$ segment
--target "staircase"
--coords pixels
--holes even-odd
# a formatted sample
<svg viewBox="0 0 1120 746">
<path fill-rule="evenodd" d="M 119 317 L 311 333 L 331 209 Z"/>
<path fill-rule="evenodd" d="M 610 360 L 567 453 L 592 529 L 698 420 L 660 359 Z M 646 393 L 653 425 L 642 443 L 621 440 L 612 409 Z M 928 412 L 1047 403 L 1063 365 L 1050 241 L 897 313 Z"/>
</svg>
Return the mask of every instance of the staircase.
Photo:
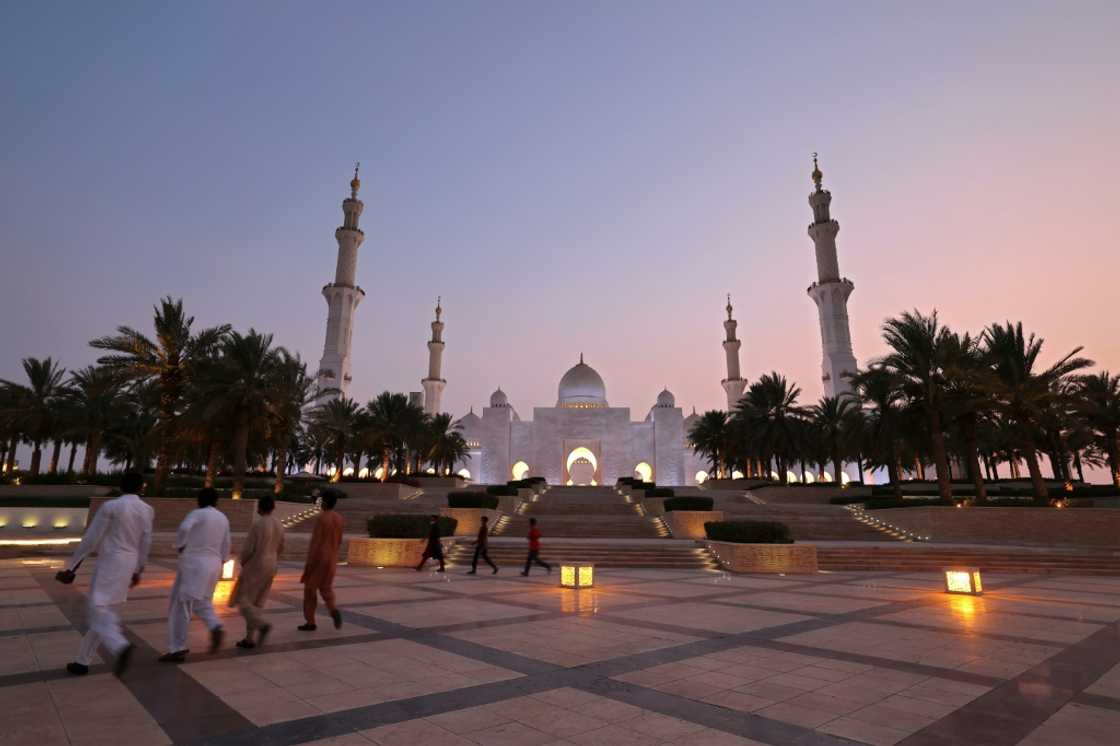
<svg viewBox="0 0 1120 746">
<path fill-rule="evenodd" d="M 818 562 L 821 570 L 840 571 L 937 571 L 949 566 L 966 566 L 979 567 L 984 572 L 1029 573 L 1055 573 L 1077 575 L 1120 575 L 1120 550 L 1099 550 L 994 546 L 986 547 L 971 545 L 938 545 L 926 543 L 911 543 L 891 545 L 841 546 L 818 545 Z"/>
<path fill-rule="evenodd" d="M 724 511 L 726 520 L 778 521 L 789 526 L 796 541 L 876 541 L 903 540 L 902 535 L 871 523 L 860 520 L 856 514 L 841 506 L 826 505 L 761 503 L 745 501 L 740 499 L 718 499 L 715 509 Z"/>
<path fill-rule="evenodd" d="M 526 537 L 530 518 L 536 518 L 542 534 L 542 558 L 547 562 L 590 562 L 605 568 L 638 568 L 715 569 L 717 565 L 707 549 L 692 542 L 665 540 L 667 532 L 659 518 L 647 516 L 638 504 L 629 502 L 611 487 L 570 487 L 552 487 L 534 502 L 525 503 L 517 513 L 504 516 L 496 522 L 490 546 L 490 557 L 501 566 L 522 566 L 527 553 Z M 466 542 L 455 545 L 448 556 L 453 564 L 469 564 L 473 555 L 473 544 Z"/>
</svg>

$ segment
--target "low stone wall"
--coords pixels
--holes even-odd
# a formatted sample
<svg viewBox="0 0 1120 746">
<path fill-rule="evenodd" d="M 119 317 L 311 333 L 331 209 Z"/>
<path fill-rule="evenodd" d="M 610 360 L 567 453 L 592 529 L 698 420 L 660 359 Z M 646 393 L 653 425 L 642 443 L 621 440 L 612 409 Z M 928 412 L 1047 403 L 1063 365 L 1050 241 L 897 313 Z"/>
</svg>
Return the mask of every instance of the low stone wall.
<svg viewBox="0 0 1120 746">
<path fill-rule="evenodd" d="M 333 485 L 347 494 L 348 498 L 404 499 L 419 493 L 423 489 L 399 483 L 389 482 L 382 483 L 378 482 L 344 482 Z"/>
<path fill-rule="evenodd" d="M 144 497 L 143 501 L 152 506 L 155 512 L 153 527 L 154 532 L 174 532 L 188 513 L 197 507 L 197 500 L 193 498 L 152 498 Z M 254 498 L 239 500 L 221 499 L 216 507 L 228 517 L 232 532 L 246 532 L 256 517 L 257 502 Z M 88 519 L 91 520 L 101 505 L 111 498 L 96 497 L 91 499 Z"/>
<path fill-rule="evenodd" d="M 818 486 L 790 485 L 785 487 L 779 486 L 769 486 L 757 487 L 750 490 L 752 495 L 769 503 L 829 504 L 830 499 L 837 496 L 870 497 L 872 489 L 868 486 L 850 485 L 846 488 L 839 485 Z"/>
<path fill-rule="evenodd" d="M 481 523 L 481 519 L 484 515 L 488 517 L 490 527 L 492 528 L 496 519 L 501 514 L 497 511 L 488 509 L 468 508 L 455 508 L 445 507 L 440 510 L 441 515 L 456 519 L 458 521 L 454 535 L 473 537 L 477 536 Z"/>
<path fill-rule="evenodd" d="M 86 523 L 88 508 L 41 507 L 0 507 L 0 536 L 7 538 L 30 538 L 57 531 L 71 536 L 82 533 Z"/>
<path fill-rule="evenodd" d="M 706 545 L 723 568 L 732 572 L 753 573 L 783 573 L 787 574 L 814 573 L 818 571 L 817 546 L 810 544 L 755 544 L 708 541 Z"/>
<path fill-rule="evenodd" d="M 869 515 L 922 536 L 929 536 L 931 541 L 986 544 L 1071 545 L 1085 547 L 1120 547 L 1120 508 L 1039 508 L 1027 507 L 1005 508 L 959 508 L 937 507 L 896 508 L 868 511 Z"/>
<path fill-rule="evenodd" d="M 360 538 L 351 538 L 348 542 L 346 554 L 348 564 L 356 566 L 393 567 L 414 567 L 419 565 L 427 539 Z M 449 549 L 453 540 L 443 539 L 445 554 Z"/>
<path fill-rule="evenodd" d="M 711 511 L 671 511 L 665 512 L 663 517 L 672 534 L 673 538 L 684 539 L 706 539 L 705 523 L 713 521 L 721 521 L 725 518 L 723 511 L 713 510 Z"/>
<path fill-rule="evenodd" d="M 24 497 L 37 498 L 79 498 L 108 495 L 113 489 L 112 487 L 97 485 L 0 485 L 0 498 L 20 498 Z"/>
<path fill-rule="evenodd" d="M 655 516 L 659 516 L 664 515 L 664 498 L 642 498 L 641 502 L 647 514 Z"/>
</svg>

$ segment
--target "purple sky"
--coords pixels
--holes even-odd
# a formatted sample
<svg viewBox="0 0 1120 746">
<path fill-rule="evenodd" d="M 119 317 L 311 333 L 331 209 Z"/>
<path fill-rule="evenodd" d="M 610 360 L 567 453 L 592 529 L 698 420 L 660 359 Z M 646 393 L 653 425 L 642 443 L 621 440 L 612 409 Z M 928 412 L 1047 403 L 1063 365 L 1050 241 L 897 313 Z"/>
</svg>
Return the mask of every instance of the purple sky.
<svg viewBox="0 0 1120 746">
<path fill-rule="evenodd" d="M 85 342 L 124 323 L 149 328 L 152 304 L 164 293 L 182 298 L 201 323 L 263 328 L 316 367 L 327 311 L 319 289 L 333 277 L 336 228 L 354 160 L 363 161 L 364 241 L 357 274 L 367 293 L 355 329 L 354 394 L 363 401 L 381 390 L 419 390 L 435 296 L 445 299 L 445 407 L 457 414 L 484 404 L 499 383 L 523 416 L 555 402 L 557 380 L 582 352 L 606 380 L 609 400 L 642 416 L 666 384 L 685 408 L 721 406 L 723 294 L 733 293 L 747 378 L 776 368 L 801 384 L 809 400 L 820 396 L 817 310 L 804 292 L 816 272 L 807 234 L 810 152 L 818 150 L 840 231 L 840 270 L 857 286 L 849 305 L 855 352 L 861 363 L 881 353 L 880 321 L 906 308 L 939 309 L 945 322 L 966 330 L 1011 317 L 1047 338 L 1048 360 L 1078 344 L 1105 368 L 1120 369 L 1116 314 L 1116 134 L 1120 129 L 1120 69 L 1114 51 L 1120 8 L 1115 2 L 897 4 L 615 3 L 252 3 L 25 3 L 8 7 L 0 33 L 3 126 L 0 130 L 0 318 L 5 319 L 0 377 L 18 377 L 20 357 L 53 355 L 72 368 L 96 359 Z"/>
</svg>

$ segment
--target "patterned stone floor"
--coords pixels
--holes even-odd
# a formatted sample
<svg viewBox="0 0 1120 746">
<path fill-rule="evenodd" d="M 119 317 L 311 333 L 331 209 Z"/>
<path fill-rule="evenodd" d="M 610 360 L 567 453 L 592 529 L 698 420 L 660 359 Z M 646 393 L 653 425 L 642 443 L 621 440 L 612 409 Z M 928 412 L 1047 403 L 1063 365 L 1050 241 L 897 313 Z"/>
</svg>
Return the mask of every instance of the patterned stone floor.
<svg viewBox="0 0 1120 746">
<path fill-rule="evenodd" d="M 347 624 L 338 632 L 324 618 L 317 633 L 300 633 L 298 567 L 285 564 L 268 608 L 275 628 L 267 647 L 248 652 L 231 647 L 242 631 L 240 618 L 219 603 L 227 622 L 227 645 L 216 654 L 194 653 L 182 667 L 155 663 L 166 644 L 165 608 L 175 566 L 157 561 L 121 612 L 137 648 L 134 667 L 119 681 L 101 663 L 82 679 L 69 678 L 61 668 L 73 656 L 84 624 L 84 598 L 92 566 L 70 588 L 53 582 L 57 559 L 0 561 L 0 700 L 5 706 L 0 745 L 123 744 L 593 744 L 905 744 L 909 746 L 1022 743 L 1037 746 L 1116 744 L 1120 724 L 1120 578 L 988 575 L 983 598 L 951 596 L 939 592 L 940 577 L 927 573 L 843 573 L 782 577 L 657 570 L 599 571 L 594 590 L 561 591 L 555 575 L 522 578 L 510 567 L 497 576 L 340 568 L 337 590 Z M 205 632 L 196 621 L 189 645 L 205 650 Z"/>
</svg>

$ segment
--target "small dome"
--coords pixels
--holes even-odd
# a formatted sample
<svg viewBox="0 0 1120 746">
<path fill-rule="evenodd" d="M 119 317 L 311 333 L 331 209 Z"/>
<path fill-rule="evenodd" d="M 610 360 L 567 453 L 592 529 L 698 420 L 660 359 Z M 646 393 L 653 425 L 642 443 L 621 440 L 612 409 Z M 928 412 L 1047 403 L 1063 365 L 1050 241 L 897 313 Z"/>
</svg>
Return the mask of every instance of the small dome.
<svg viewBox="0 0 1120 746">
<path fill-rule="evenodd" d="M 490 407 L 508 407 L 509 405 L 508 395 L 499 388 L 490 396 Z"/>
<path fill-rule="evenodd" d="M 590 408 L 607 406 L 605 391 L 605 385 L 600 375 L 591 367 L 585 364 L 581 353 L 580 362 L 565 373 L 559 382 L 558 391 L 558 407 Z"/>
<path fill-rule="evenodd" d="M 675 397 L 667 388 L 658 393 L 656 407 L 672 408 L 675 407 Z"/>
<path fill-rule="evenodd" d="M 480 417 L 474 413 L 472 408 L 469 413 L 458 420 L 454 425 L 460 434 L 467 442 L 468 448 L 474 448 L 478 447 L 481 439 L 481 429 L 482 421 Z"/>
</svg>

